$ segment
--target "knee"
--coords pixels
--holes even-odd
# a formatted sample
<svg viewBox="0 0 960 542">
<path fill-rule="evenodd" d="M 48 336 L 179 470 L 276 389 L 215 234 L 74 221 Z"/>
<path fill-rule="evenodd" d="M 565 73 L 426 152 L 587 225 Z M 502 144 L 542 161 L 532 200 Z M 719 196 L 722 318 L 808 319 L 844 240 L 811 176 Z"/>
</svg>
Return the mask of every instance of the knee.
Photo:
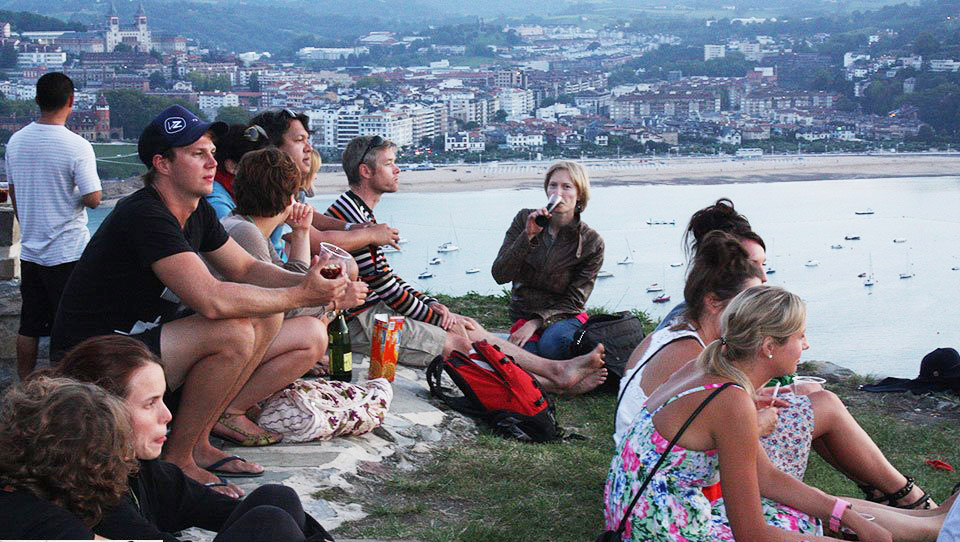
<svg viewBox="0 0 960 542">
<path fill-rule="evenodd" d="M 278 484 L 266 484 L 255 489 L 244 501 L 252 505 L 254 509 L 267 505 L 281 509 L 296 520 L 300 516 L 304 514 L 301 502 L 297 494 L 292 488 Z"/>
<path fill-rule="evenodd" d="M 252 319 L 256 334 L 268 342 L 272 340 L 279 332 L 285 321 L 282 312 L 265 317 Z"/>
<path fill-rule="evenodd" d="M 304 327 L 302 337 L 304 344 L 304 348 L 309 352 L 310 366 L 312 368 L 313 363 L 322 358 L 327 349 L 328 343 L 328 337 L 326 327 L 320 319 L 312 317 L 304 317 Z"/>
<path fill-rule="evenodd" d="M 811 401 L 815 417 L 833 416 L 839 414 L 846 413 L 846 407 L 838 396 L 832 392 L 827 390 L 821 390 L 808 395 Z"/>
<path fill-rule="evenodd" d="M 236 318 L 219 321 L 218 348 L 222 356 L 230 360 L 243 364 L 250 360 L 253 354 L 256 338 L 256 331 L 253 321 L 248 318 Z"/>
<path fill-rule="evenodd" d="M 236 534 L 238 538 L 254 542 L 284 540 L 303 540 L 303 533 L 302 526 L 297 524 L 296 520 L 282 508 L 272 505 L 264 504 L 253 507 L 236 520 L 226 531 L 222 533 L 224 539 L 238 539 L 231 535 Z M 219 534 L 216 540 L 221 538 Z"/>
</svg>

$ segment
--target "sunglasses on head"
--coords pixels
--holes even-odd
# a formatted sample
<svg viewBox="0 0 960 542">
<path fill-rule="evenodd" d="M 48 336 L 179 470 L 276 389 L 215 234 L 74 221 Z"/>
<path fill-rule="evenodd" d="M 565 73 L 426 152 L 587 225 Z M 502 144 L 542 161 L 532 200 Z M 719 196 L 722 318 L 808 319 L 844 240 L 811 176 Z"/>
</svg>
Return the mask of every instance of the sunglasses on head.
<svg viewBox="0 0 960 542">
<path fill-rule="evenodd" d="M 251 142 L 257 142 L 261 140 L 261 139 L 266 140 L 268 139 L 268 135 L 265 130 L 265 129 L 258 125 L 253 125 L 244 130 L 243 135 L 244 139 Z"/>
<path fill-rule="evenodd" d="M 290 109 L 288 108 L 284 108 L 280 110 L 280 114 L 281 113 L 292 119 L 298 119 L 299 115 Z"/>
<path fill-rule="evenodd" d="M 364 163 L 364 160 L 368 153 L 374 148 L 382 146 L 385 144 L 385 139 L 379 135 L 376 135 L 369 141 L 367 145 L 358 162 L 358 166 Z"/>
</svg>

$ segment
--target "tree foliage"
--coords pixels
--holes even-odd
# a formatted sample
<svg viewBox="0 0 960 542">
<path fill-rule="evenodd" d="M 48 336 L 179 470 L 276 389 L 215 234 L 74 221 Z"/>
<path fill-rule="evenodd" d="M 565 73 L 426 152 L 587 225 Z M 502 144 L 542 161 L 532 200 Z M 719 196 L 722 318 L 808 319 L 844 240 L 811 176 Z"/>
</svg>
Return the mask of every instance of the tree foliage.
<svg viewBox="0 0 960 542">
<path fill-rule="evenodd" d="M 212 75 L 194 71 L 186 75 L 185 79 L 192 82 L 194 91 L 227 91 L 231 90 L 231 85 L 229 76 L 225 75 Z"/>
<path fill-rule="evenodd" d="M 167 97 L 149 96 L 135 90 L 107 90 L 103 92 L 111 108 L 111 126 L 123 128 L 125 137 L 132 139 L 136 139 L 155 116 L 168 107 L 175 104 L 182 105 L 202 118 L 206 118 L 194 105 L 183 99 L 172 99 Z"/>
<path fill-rule="evenodd" d="M 0 21 L 10 22 L 11 26 L 11 30 L 15 32 L 34 31 L 86 31 L 86 26 L 78 22 L 66 22 L 56 18 L 44 16 L 38 14 L 25 11 L 20 11 L 16 12 L 4 10 L 0 10 Z"/>
<path fill-rule="evenodd" d="M 227 123 L 228 124 L 247 124 L 251 118 L 251 114 L 245 109 L 241 107 L 227 106 L 219 109 L 215 120 Z"/>
</svg>

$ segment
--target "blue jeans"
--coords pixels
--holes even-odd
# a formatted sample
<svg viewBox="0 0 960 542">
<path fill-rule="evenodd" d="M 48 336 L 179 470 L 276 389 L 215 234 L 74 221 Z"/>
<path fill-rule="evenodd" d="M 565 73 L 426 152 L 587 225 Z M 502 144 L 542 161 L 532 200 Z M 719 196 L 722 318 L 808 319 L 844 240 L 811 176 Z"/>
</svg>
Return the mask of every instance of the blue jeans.
<svg viewBox="0 0 960 542">
<path fill-rule="evenodd" d="M 571 345 L 575 335 L 583 326 L 577 318 L 570 318 L 552 324 L 543 331 L 538 342 L 528 342 L 522 347 L 529 352 L 548 359 L 559 360 L 571 358 Z"/>
</svg>

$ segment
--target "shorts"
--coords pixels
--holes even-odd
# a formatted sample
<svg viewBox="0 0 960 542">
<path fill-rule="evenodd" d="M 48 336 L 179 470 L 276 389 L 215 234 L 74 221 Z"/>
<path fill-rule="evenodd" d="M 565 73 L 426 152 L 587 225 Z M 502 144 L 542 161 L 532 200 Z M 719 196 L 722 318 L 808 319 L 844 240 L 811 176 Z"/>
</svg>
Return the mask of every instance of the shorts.
<svg viewBox="0 0 960 542">
<path fill-rule="evenodd" d="M 417 367 L 427 367 L 434 358 L 442 355 L 446 341 L 446 331 L 440 327 L 424 322 L 407 318 L 404 323 L 400 338 L 400 345 L 398 363 L 408 366 Z M 379 302 L 348 321 L 350 332 L 351 346 L 354 353 L 369 355 L 375 314 L 387 314 L 393 316 L 402 316 L 383 303 Z"/>
<path fill-rule="evenodd" d="M 40 337 L 49 336 L 62 294 L 75 265 L 76 261 L 53 266 L 45 266 L 32 262 L 21 260 L 21 280 L 20 287 L 22 302 L 19 335 L 29 337 Z"/>
</svg>

